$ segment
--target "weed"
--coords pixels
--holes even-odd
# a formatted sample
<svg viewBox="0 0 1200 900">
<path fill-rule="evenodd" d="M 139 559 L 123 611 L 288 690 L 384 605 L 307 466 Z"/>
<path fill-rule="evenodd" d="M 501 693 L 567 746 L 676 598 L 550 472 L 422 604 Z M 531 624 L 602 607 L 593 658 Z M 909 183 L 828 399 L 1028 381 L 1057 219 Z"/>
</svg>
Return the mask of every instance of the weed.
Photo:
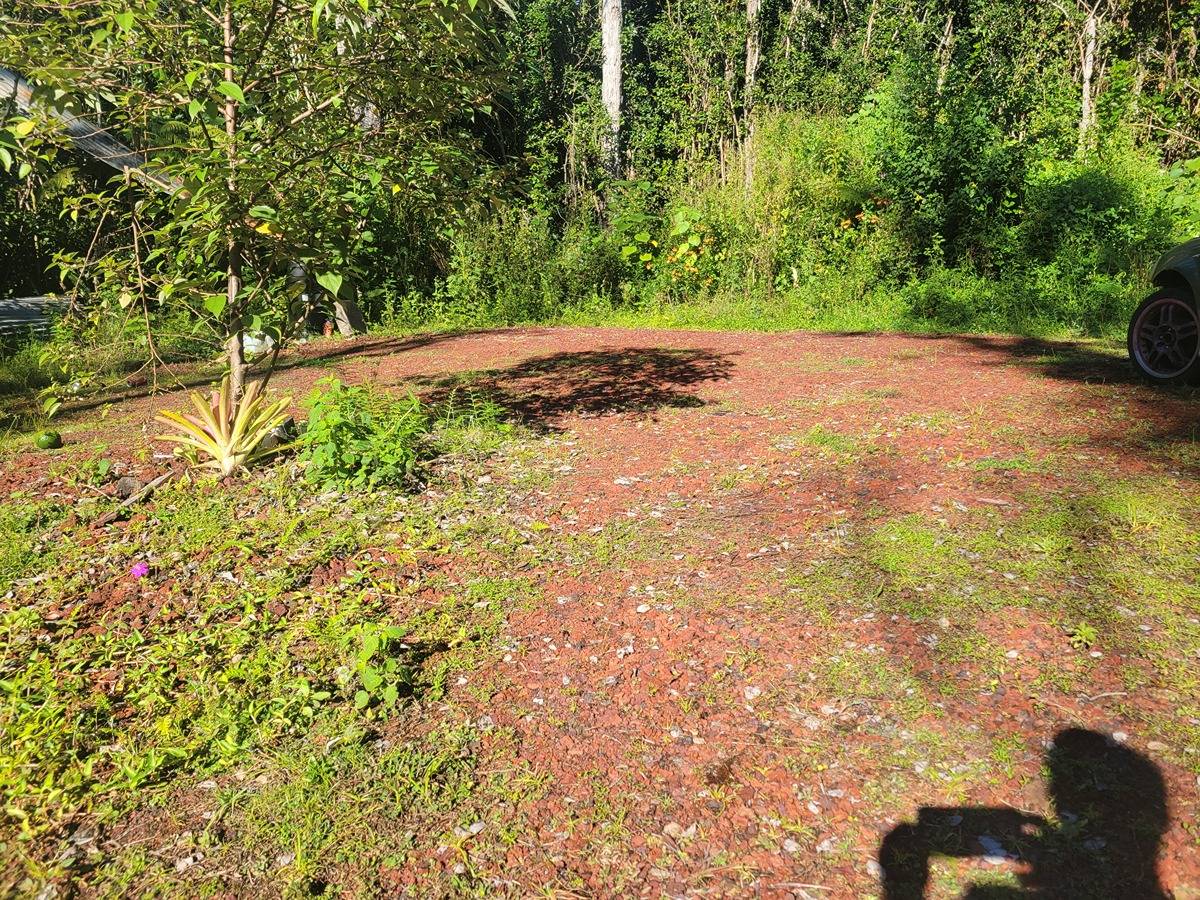
<svg viewBox="0 0 1200 900">
<path fill-rule="evenodd" d="M 820 425 L 814 425 L 802 438 L 803 442 L 809 446 L 834 454 L 852 454 L 858 449 L 859 444 L 855 439 L 827 429 Z"/>
<path fill-rule="evenodd" d="M 371 489 L 382 486 L 401 486 L 413 476 L 420 454 L 420 442 L 428 430 L 428 419 L 419 401 L 411 396 L 406 400 L 396 400 L 365 386 L 346 386 L 336 379 L 325 379 L 306 401 L 310 416 L 299 443 L 307 478 L 329 488 Z"/>
<path fill-rule="evenodd" d="M 1090 649 L 1098 641 L 1099 637 L 1097 630 L 1086 622 L 1080 622 L 1072 626 L 1068 626 L 1066 630 L 1070 645 L 1076 649 Z"/>
</svg>

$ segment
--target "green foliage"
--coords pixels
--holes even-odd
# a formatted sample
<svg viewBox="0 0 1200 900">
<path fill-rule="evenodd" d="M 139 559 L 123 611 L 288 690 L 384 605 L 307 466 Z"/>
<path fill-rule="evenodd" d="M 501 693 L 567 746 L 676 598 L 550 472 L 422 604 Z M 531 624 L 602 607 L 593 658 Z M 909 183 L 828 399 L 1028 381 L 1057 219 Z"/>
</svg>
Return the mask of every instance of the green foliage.
<svg viewBox="0 0 1200 900">
<path fill-rule="evenodd" d="M 406 631 L 396 626 L 363 624 L 351 636 L 358 644 L 354 659 L 354 672 L 360 685 L 354 693 L 354 707 L 371 715 L 384 715 L 395 708 L 402 693 L 411 693 L 414 675 L 412 670 L 396 655 Z"/>
<path fill-rule="evenodd" d="M 108 237 L 81 247 L 71 242 L 56 255 L 66 285 L 107 306 L 110 317 L 168 309 L 186 313 L 197 329 L 223 336 L 270 329 L 278 341 L 288 337 L 294 317 L 287 269 L 299 262 L 332 294 L 340 292 L 375 239 L 365 219 L 389 220 L 407 210 L 435 208 L 468 179 L 479 143 L 460 123 L 487 106 L 493 81 L 488 65 L 497 5 L 487 0 L 451 0 L 439 3 L 350 3 L 280 4 L 262 0 L 188 3 L 165 15 L 157 0 L 104 0 L 68 8 L 50 0 L 33 0 L 0 22 L 0 56 L 33 84 L 31 112 L 17 112 L 4 132 L 3 168 L 55 170 L 73 151 L 61 117 L 91 109 L 97 95 L 105 97 L 105 129 L 153 152 L 134 176 L 71 191 L 65 201 L 70 220 Z"/>
<path fill-rule="evenodd" d="M 304 403 L 310 416 L 299 441 L 301 459 L 307 479 L 328 488 L 373 489 L 384 486 L 401 487 L 413 477 L 419 459 L 421 442 L 429 429 L 428 417 L 416 397 L 398 400 L 367 386 L 348 386 L 336 379 L 325 379 Z"/>
<path fill-rule="evenodd" d="M 1086 622 L 1080 622 L 1067 628 L 1067 636 L 1072 647 L 1076 649 L 1090 649 L 1097 641 L 1099 636 L 1097 630 Z"/>
</svg>

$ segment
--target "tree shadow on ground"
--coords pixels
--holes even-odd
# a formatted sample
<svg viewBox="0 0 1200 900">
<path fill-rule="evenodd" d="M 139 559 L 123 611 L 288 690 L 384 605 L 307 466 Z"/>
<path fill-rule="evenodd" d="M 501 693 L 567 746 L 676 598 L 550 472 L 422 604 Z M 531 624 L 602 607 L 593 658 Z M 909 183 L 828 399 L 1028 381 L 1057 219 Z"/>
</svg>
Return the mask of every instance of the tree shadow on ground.
<svg viewBox="0 0 1200 900">
<path fill-rule="evenodd" d="M 1048 379 L 1087 386 L 1088 390 L 1072 400 L 1073 405 L 1098 407 L 1101 412 L 1106 404 L 1116 403 L 1128 406 L 1128 416 L 1098 416 L 1091 427 L 1093 444 L 1135 452 L 1164 449 L 1173 444 L 1193 445 L 1200 437 L 1200 389 L 1192 386 L 1153 386 L 1135 376 L 1126 354 L 1093 343 L 1049 340 L 1029 337 L 1006 337 L 975 335 L 929 335 L 912 338 L 942 345 L 949 350 L 960 348 L 981 351 L 986 355 L 982 365 L 1019 367 Z"/>
<path fill-rule="evenodd" d="M 154 373 L 144 362 L 113 373 L 133 376 L 87 398 L 68 402 L 62 416 L 67 418 L 105 406 L 153 396 L 167 397 L 173 394 L 211 386 L 220 379 L 223 368 L 221 363 L 210 360 L 169 360 Z M 465 332 L 435 332 L 400 338 L 361 338 L 294 346 L 277 360 L 272 375 L 296 370 L 325 367 L 343 361 L 364 361 L 384 358 L 410 351 L 429 348 L 463 337 Z M 35 394 L 28 392 L 22 409 L 0 413 L 0 428 L 15 427 L 35 408 Z M 263 378 L 270 358 L 268 354 L 253 361 L 247 376 L 252 379 Z M 485 336 L 505 329 L 492 329 L 487 331 L 469 332 L 470 336 Z M 0 397 L 5 393 L 0 383 Z"/>
<path fill-rule="evenodd" d="M 650 413 L 665 408 L 693 408 L 707 405 L 693 390 L 703 383 L 729 379 L 733 368 L 733 354 L 698 349 L 632 348 L 566 352 L 532 358 L 510 367 L 438 378 L 417 379 L 415 383 L 430 403 L 442 402 L 455 390 L 475 391 L 498 404 L 524 425 L 540 431 L 555 431 L 565 415 L 591 417 L 630 412 Z"/>
<path fill-rule="evenodd" d="M 502 327 L 465 331 L 428 332 L 393 338 L 374 338 L 367 336 L 343 340 L 336 343 L 324 342 L 295 346 L 291 356 L 281 358 L 276 367 L 277 371 L 314 367 L 324 367 L 344 359 L 358 361 L 384 358 L 410 351 L 426 349 L 467 337 L 475 339 L 507 333 L 513 329 Z M 534 335 L 550 331 L 550 329 L 522 329 L 522 334 Z"/>
<path fill-rule="evenodd" d="M 969 887 L 966 898 L 1091 897 L 1167 898 L 1156 869 L 1161 838 L 1168 824 L 1167 796 L 1164 778 L 1152 760 L 1098 732 L 1074 728 L 1059 732 L 1045 758 L 1049 792 L 1054 809 L 1054 823 L 1010 807 L 921 808 L 916 823 L 902 823 L 885 837 L 879 852 L 885 900 L 916 900 L 924 897 L 930 877 L 930 863 L 934 857 L 981 858 L 993 865 L 1020 863 L 1019 886 L 991 882 Z"/>
</svg>

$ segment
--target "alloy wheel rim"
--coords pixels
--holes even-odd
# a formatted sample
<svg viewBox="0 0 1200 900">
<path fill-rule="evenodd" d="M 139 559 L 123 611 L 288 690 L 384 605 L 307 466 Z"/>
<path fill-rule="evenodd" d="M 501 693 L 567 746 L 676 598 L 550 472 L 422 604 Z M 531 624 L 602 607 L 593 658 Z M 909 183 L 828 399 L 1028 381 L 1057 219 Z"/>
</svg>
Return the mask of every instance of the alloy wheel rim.
<svg viewBox="0 0 1200 900">
<path fill-rule="evenodd" d="M 1191 305 L 1177 298 L 1163 298 L 1146 307 L 1136 321 L 1133 334 L 1133 350 L 1138 363 L 1143 370 L 1157 378 L 1167 379 L 1179 376 L 1188 370 L 1195 361 L 1200 347 L 1200 323 Z"/>
</svg>

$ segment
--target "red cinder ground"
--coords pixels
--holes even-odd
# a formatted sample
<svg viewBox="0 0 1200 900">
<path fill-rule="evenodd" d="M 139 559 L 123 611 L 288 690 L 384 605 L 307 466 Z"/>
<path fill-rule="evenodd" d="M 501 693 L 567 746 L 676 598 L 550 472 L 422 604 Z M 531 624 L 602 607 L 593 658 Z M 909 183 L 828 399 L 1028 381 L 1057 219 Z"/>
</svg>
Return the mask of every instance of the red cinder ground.
<svg viewBox="0 0 1200 900">
<path fill-rule="evenodd" d="M 720 333 L 533 328 L 309 345 L 272 382 L 298 398 L 327 373 L 438 398 L 465 384 L 507 408 L 561 459 L 542 488 L 524 495 L 516 515 L 545 529 L 548 550 L 533 573 L 539 597 L 508 612 L 502 648 L 449 692 L 453 717 L 480 721 L 485 768 L 491 729 L 515 736 L 516 764 L 544 778 L 544 786 L 512 813 L 521 822 L 511 846 L 489 845 L 472 862 L 483 883 L 500 893 L 572 896 L 860 896 L 880 893 L 878 856 L 884 836 L 925 807 L 984 807 L 1062 821 L 1089 811 L 1055 809 L 1047 792 L 1047 747 L 1063 728 L 1089 728 L 1151 759 L 1168 795 L 1161 844 L 1125 842 L 1095 808 L 1076 842 L 1031 841 L 1024 863 L 946 860 L 930 892 L 955 896 L 976 881 L 1062 871 L 1070 854 L 1109 852 L 1126 871 L 1113 885 L 1145 885 L 1129 867 L 1148 869 L 1177 897 L 1200 897 L 1195 681 L 1166 680 L 1138 646 L 1138 596 L 1113 594 L 1111 605 L 1132 611 L 1092 650 L 1070 645 L 1064 611 L 1109 571 L 1103 534 L 1081 533 L 1059 568 L 1040 568 L 1045 548 L 1018 543 L 1012 572 L 996 569 L 983 546 L 1113 484 L 1171 483 L 1195 509 L 1197 400 L 1133 384 L 1120 359 L 1090 346 L 1002 338 Z M 867 555 L 894 522 L 916 521 L 964 538 L 955 578 L 920 565 L 921 542 L 891 563 Z M 395 890 L 418 894 L 445 881 L 459 856 L 429 852 L 380 874 Z M 1183 658 L 1198 646 L 1196 594 L 1179 593 L 1180 627 L 1162 653 Z M 124 434 L 144 429 L 154 409 L 181 402 L 172 395 L 128 400 L 113 410 Z M 45 461 L 32 453 L 7 460 L 0 491 L 40 484 Z M 1136 820 L 1152 786 L 1109 783 L 1100 787 Z M 1097 896 L 1080 861 L 1081 882 L 1042 895 Z M 127 457 L 132 471 L 151 478 L 165 461 Z M 74 442 L 107 437 L 102 424 L 70 434 Z M 154 596 L 146 596 L 136 615 L 155 617 Z M 434 728 L 443 714 L 431 707 L 419 719 Z M 89 602 L 120 603 L 101 586 Z M 1133 566 L 1154 564 L 1152 547 Z"/>
</svg>

